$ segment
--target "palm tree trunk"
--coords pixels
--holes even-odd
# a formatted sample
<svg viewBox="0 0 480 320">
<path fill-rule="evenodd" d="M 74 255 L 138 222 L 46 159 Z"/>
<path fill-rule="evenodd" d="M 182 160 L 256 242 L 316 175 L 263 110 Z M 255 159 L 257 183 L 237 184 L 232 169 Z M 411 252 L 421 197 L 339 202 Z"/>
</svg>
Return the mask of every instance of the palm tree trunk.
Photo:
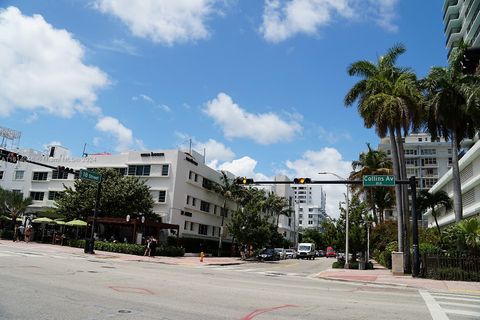
<svg viewBox="0 0 480 320">
<path fill-rule="evenodd" d="M 402 253 L 404 249 L 403 234 L 403 215 L 402 204 L 401 185 L 397 184 L 395 186 L 396 203 L 397 215 L 397 228 L 398 236 L 397 234 L 398 244 L 398 251 Z M 390 130 L 390 140 L 392 152 L 392 158 L 394 174 L 396 179 L 400 179 L 400 174 L 399 161 L 396 142 L 394 129 L 391 125 Z"/>
<path fill-rule="evenodd" d="M 453 200 L 454 206 L 455 220 L 457 223 L 461 221 L 463 217 L 463 209 L 461 187 L 460 174 L 458 161 L 458 144 L 456 131 L 455 128 L 452 132 L 452 170 L 453 176 L 452 180 L 453 186 Z"/>
<path fill-rule="evenodd" d="M 375 222 L 378 223 L 378 220 L 376 207 L 374 195 L 374 189 L 372 188 L 370 188 L 370 200 L 372 208 L 372 211 L 374 219 Z"/>
<path fill-rule="evenodd" d="M 434 217 L 436 225 L 440 238 L 440 239 L 442 238 L 441 234 L 441 230 L 439 226 L 436 214 L 434 210 L 434 207 L 432 207 L 432 216 Z"/>
<path fill-rule="evenodd" d="M 410 222 L 408 190 L 408 185 L 401 185 L 402 195 L 404 230 L 405 240 L 404 240 L 406 264 L 405 262 L 405 270 L 408 274 L 411 268 L 410 249 Z M 401 129 L 400 125 L 397 125 L 396 129 L 399 158 L 400 175 L 402 180 L 408 180 L 407 176 L 405 160 L 405 154 L 403 145 Z"/>
</svg>

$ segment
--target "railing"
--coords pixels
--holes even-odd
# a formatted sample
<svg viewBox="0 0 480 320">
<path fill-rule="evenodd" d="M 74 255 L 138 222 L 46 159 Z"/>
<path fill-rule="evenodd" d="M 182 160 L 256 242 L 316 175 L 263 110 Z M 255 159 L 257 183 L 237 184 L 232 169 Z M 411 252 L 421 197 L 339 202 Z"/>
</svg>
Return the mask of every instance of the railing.
<svg viewBox="0 0 480 320">
<path fill-rule="evenodd" d="M 422 255 L 421 264 L 421 269 L 420 273 L 422 277 L 440 280 L 474 281 L 480 281 L 480 256 L 476 256 L 457 254 L 449 254 L 446 253 L 434 255 L 426 254 Z"/>
</svg>

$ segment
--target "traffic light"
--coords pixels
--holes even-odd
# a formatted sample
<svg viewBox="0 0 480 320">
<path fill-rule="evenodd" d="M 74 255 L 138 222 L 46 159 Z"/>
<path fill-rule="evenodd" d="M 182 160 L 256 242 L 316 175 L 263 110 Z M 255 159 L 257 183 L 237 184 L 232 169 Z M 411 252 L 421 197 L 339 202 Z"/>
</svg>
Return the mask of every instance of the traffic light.
<svg viewBox="0 0 480 320">
<path fill-rule="evenodd" d="M 61 173 L 65 172 L 68 173 L 74 174 L 75 172 L 76 171 L 72 168 L 67 167 L 63 166 L 58 166 L 57 169 L 58 172 Z"/>
<path fill-rule="evenodd" d="M 293 180 L 294 184 L 309 184 L 311 183 L 311 179 L 309 178 L 294 178 Z"/>
<path fill-rule="evenodd" d="M 19 161 L 26 161 L 27 159 L 27 157 L 21 155 L 14 152 L 8 151 L 9 150 L 0 149 L 0 160 L 3 160 L 12 163 L 16 163 Z"/>
<path fill-rule="evenodd" d="M 246 185 L 253 184 L 254 182 L 254 180 L 250 178 L 242 177 L 238 177 L 238 179 L 237 177 L 235 181 L 237 185 L 238 184 L 241 184 Z"/>
</svg>

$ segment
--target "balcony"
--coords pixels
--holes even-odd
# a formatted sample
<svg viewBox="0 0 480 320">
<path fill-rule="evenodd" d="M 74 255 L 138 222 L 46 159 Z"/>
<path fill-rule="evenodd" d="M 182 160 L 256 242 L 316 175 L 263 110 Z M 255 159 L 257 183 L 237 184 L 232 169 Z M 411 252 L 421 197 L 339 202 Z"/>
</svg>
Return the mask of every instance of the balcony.
<svg viewBox="0 0 480 320">
<path fill-rule="evenodd" d="M 444 31 L 444 33 L 447 33 L 447 30 L 449 26 L 455 22 L 457 22 L 457 24 L 460 24 L 459 18 L 460 14 L 458 13 L 453 13 L 448 16 L 447 21 L 445 24 Z"/>
<path fill-rule="evenodd" d="M 455 13 L 459 11 L 458 2 L 458 0 L 451 0 L 447 2 L 446 2 L 444 6 L 444 12 L 443 19 L 445 22 L 445 18 L 450 14 Z"/>
<path fill-rule="evenodd" d="M 449 47 L 449 43 L 454 42 L 452 41 L 457 41 L 459 37 L 461 37 L 460 31 L 461 33 L 461 27 L 459 26 L 460 27 L 451 28 L 451 29 L 448 34 L 446 38 L 446 46 Z"/>
</svg>

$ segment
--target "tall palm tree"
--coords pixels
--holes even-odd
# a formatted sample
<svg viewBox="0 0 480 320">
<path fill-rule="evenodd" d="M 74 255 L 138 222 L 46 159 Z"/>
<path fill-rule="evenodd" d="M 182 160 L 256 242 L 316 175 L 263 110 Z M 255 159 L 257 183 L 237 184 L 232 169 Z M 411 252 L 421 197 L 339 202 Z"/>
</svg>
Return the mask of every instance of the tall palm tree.
<svg viewBox="0 0 480 320">
<path fill-rule="evenodd" d="M 435 209 L 438 206 L 443 206 L 447 210 L 451 209 L 452 205 L 452 202 L 448 195 L 445 191 L 441 190 L 434 193 L 433 194 L 426 190 L 421 190 L 417 196 L 417 207 L 419 212 L 424 212 L 429 209 L 431 209 L 431 213 L 435 220 L 436 225 L 440 238 L 442 234 L 438 222 L 437 217 L 437 213 Z"/>
<path fill-rule="evenodd" d="M 234 180 L 228 178 L 226 172 L 221 171 L 222 176 L 220 178 L 222 183 L 218 184 L 214 184 L 213 187 L 214 191 L 223 199 L 223 203 L 220 214 L 221 216 L 221 223 L 219 235 L 218 252 L 218 256 L 221 255 L 223 235 L 223 230 L 226 212 L 227 212 L 227 205 L 228 201 L 233 201 L 237 198 L 239 191 L 239 186 L 235 184 Z"/>
<path fill-rule="evenodd" d="M 353 170 L 349 178 L 352 180 L 362 180 L 364 175 L 377 175 L 392 174 L 392 163 L 388 158 L 386 152 L 382 151 L 372 150 L 371 146 L 367 142 L 368 152 L 362 152 L 359 156 L 359 160 L 352 161 L 352 166 Z M 361 185 L 355 185 L 351 187 L 357 194 L 362 193 L 366 195 L 366 199 L 368 204 L 373 213 L 374 220 L 378 223 L 378 216 L 376 210 L 375 198 L 374 194 L 376 188 L 366 188 Z"/>
<path fill-rule="evenodd" d="M 379 213 L 380 223 L 384 223 L 385 221 L 385 210 L 389 208 L 392 208 L 395 204 L 395 198 L 394 193 L 392 189 L 388 187 L 378 187 L 374 189 L 374 195 L 375 203 L 377 207 Z"/>
<path fill-rule="evenodd" d="M 345 97 L 344 102 L 347 107 L 358 101 L 358 110 L 367 128 L 375 127 L 377 134 L 383 138 L 388 134 L 390 138 L 393 167 L 393 171 L 397 179 L 404 178 L 403 172 L 407 172 L 404 168 L 403 154 L 399 155 L 400 150 L 403 146 L 401 132 L 402 128 L 406 133 L 411 127 L 416 128 L 420 115 L 418 103 L 422 98 L 415 74 L 408 69 L 395 66 L 397 58 L 406 51 L 404 45 L 398 44 L 389 49 L 385 56 L 379 58 L 376 64 L 363 60 L 352 63 L 348 68 L 349 75 L 363 78 L 351 88 Z M 400 185 L 396 185 L 395 189 L 396 197 L 396 205 L 398 213 L 398 236 L 399 250 L 404 252 L 404 223 L 405 208 L 403 201 L 402 189 Z"/>
<path fill-rule="evenodd" d="M 428 130 L 433 138 L 441 136 L 447 140 L 451 140 L 452 150 L 452 166 L 453 198 L 455 217 L 455 222 L 460 222 L 463 216 L 463 207 L 461 193 L 461 183 L 460 179 L 458 150 L 462 140 L 467 137 L 473 137 L 476 131 L 479 127 L 480 111 L 479 99 L 477 97 L 480 84 L 480 75 L 467 75 L 462 73 L 462 60 L 467 47 L 462 43 L 455 52 L 450 61 L 448 67 L 433 67 L 426 78 L 422 83 L 425 89 L 427 105 L 427 115 L 425 120 Z"/>
</svg>

